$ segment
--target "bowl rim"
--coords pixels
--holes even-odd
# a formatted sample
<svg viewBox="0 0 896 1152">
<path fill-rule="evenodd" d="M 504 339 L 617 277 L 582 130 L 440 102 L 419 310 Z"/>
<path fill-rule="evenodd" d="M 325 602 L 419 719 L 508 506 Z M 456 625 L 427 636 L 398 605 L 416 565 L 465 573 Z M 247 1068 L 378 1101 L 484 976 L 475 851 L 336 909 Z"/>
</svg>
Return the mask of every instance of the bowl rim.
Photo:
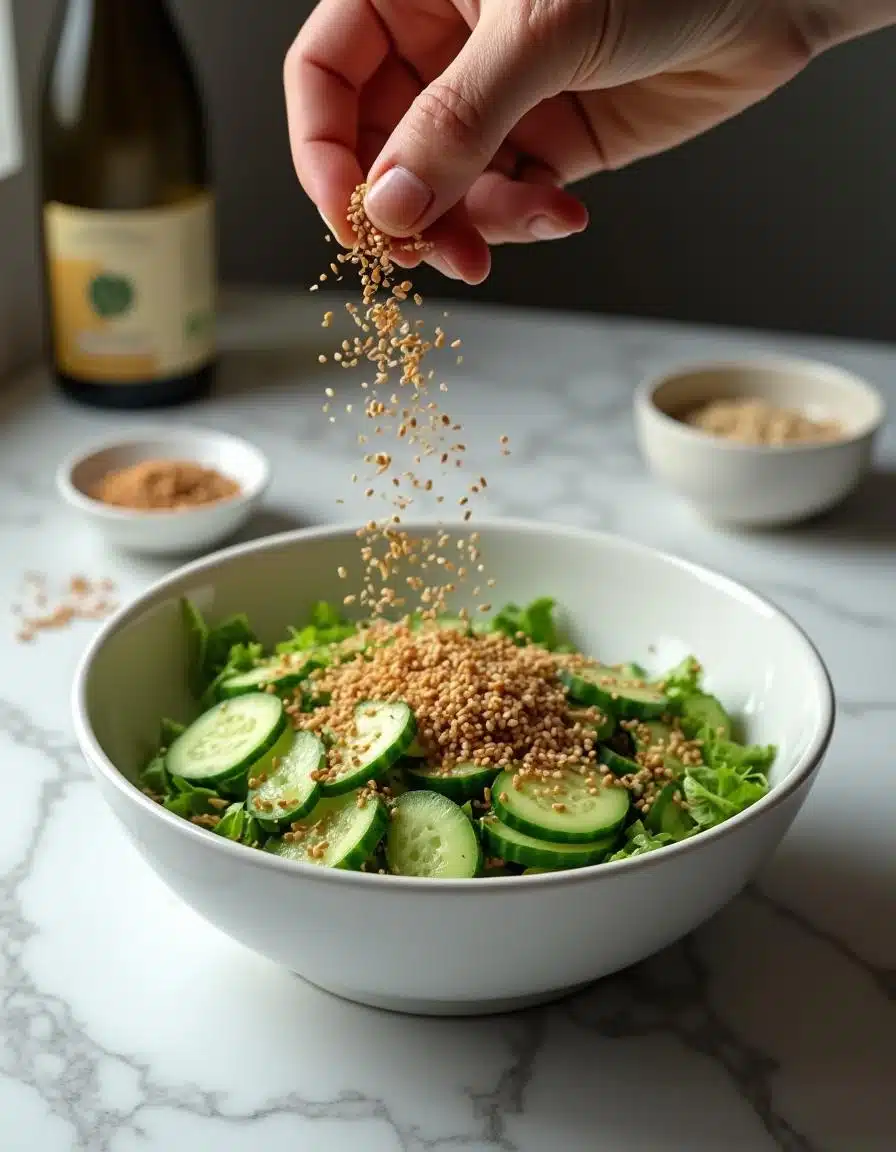
<svg viewBox="0 0 896 1152">
<path fill-rule="evenodd" d="M 242 509 L 257 502 L 264 494 L 271 482 L 271 465 L 265 453 L 253 443 L 238 435 L 193 425 L 178 425 L 171 429 L 157 424 L 136 427 L 119 435 L 95 441 L 86 448 L 75 450 L 63 459 L 56 471 L 56 488 L 65 502 L 92 517 L 121 523 L 158 522 L 209 513 L 225 507 L 229 510 Z M 250 484 L 244 484 L 240 477 L 232 476 L 242 485 L 239 492 L 214 503 L 174 509 L 131 509 L 108 505 L 88 495 L 75 484 L 73 477 L 76 469 L 93 458 L 111 450 L 137 446 L 149 441 L 171 441 L 175 439 L 214 442 L 240 449 L 254 459 L 259 469 L 259 476 Z"/>
<path fill-rule="evenodd" d="M 331 884 L 371 884 L 391 892 L 416 891 L 448 895 L 463 892 L 524 892 L 537 885 L 564 887 L 662 866 L 663 861 L 724 839 L 783 803 L 810 779 L 826 753 L 832 737 L 836 716 L 835 696 L 830 674 L 816 646 L 792 617 L 769 600 L 727 576 L 664 551 L 610 533 L 528 519 L 481 518 L 476 529 L 539 537 L 550 536 L 616 548 L 670 564 L 781 620 L 796 633 L 814 667 L 816 688 L 821 698 L 822 721 L 812 740 L 781 783 L 771 787 L 767 796 L 729 820 L 692 838 L 640 856 L 581 868 L 529 876 L 478 878 L 472 888 L 470 880 L 393 876 L 331 869 L 286 859 L 232 842 L 174 815 L 142 793 L 107 757 L 92 730 L 87 707 L 87 686 L 93 662 L 109 638 L 182 581 L 248 555 L 294 547 L 306 541 L 356 535 L 357 526 L 350 522 L 292 530 L 225 548 L 182 566 L 160 579 L 104 622 L 81 656 L 76 669 L 70 697 L 75 734 L 81 750 L 92 770 L 153 818 L 165 822 L 177 833 L 226 856 L 236 852 L 245 865 Z M 422 518 L 403 525 L 408 532 L 432 532 L 438 527 L 453 527 L 435 518 Z"/>
<path fill-rule="evenodd" d="M 667 432 L 694 444 L 712 445 L 715 450 L 764 457 L 781 457 L 832 452 L 847 445 L 854 445 L 870 439 L 882 428 L 887 416 L 886 402 L 881 391 L 865 378 L 850 370 L 822 360 L 770 354 L 714 360 L 683 362 L 645 380 L 636 391 L 635 399 L 636 407 L 662 426 Z M 670 415 L 657 404 L 656 395 L 661 388 L 677 378 L 699 373 L 752 370 L 788 371 L 806 378 L 834 377 L 867 397 L 875 407 L 876 413 L 865 425 L 848 435 L 820 443 L 799 442 L 776 445 L 754 445 L 726 439 L 693 427 Z"/>
</svg>

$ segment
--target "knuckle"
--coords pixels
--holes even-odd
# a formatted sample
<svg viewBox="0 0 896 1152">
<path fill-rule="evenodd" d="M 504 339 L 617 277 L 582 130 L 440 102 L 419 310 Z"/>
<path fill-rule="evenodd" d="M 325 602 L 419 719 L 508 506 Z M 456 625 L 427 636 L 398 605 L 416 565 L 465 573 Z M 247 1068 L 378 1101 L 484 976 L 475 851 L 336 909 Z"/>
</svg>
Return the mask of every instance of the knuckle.
<svg viewBox="0 0 896 1152">
<path fill-rule="evenodd" d="M 433 83 L 421 93 L 416 102 L 418 115 L 415 129 L 428 145 L 435 139 L 442 140 L 450 147 L 489 157 L 490 152 L 484 139 L 484 118 L 481 111 L 481 103 L 474 92 L 463 93 L 456 84 L 443 79 Z"/>
</svg>

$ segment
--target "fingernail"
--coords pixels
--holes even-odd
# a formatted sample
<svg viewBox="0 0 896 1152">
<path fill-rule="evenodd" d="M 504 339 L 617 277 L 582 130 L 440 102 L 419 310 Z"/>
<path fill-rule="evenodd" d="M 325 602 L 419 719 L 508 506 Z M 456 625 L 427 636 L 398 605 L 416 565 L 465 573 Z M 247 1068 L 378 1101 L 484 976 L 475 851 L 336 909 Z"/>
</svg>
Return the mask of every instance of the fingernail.
<svg viewBox="0 0 896 1152">
<path fill-rule="evenodd" d="M 414 230 L 414 226 L 421 218 L 433 199 L 433 192 L 421 179 L 404 167 L 395 166 L 378 179 L 366 195 L 365 206 L 369 216 L 378 226 L 389 234 L 397 236 L 410 235 Z"/>
<path fill-rule="evenodd" d="M 530 221 L 529 228 L 530 234 L 537 239 L 544 240 L 558 239 L 567 237 L 573 233 L 569 228 L 546 216 L 542 215 L 534 218 Z"/>
</svg>

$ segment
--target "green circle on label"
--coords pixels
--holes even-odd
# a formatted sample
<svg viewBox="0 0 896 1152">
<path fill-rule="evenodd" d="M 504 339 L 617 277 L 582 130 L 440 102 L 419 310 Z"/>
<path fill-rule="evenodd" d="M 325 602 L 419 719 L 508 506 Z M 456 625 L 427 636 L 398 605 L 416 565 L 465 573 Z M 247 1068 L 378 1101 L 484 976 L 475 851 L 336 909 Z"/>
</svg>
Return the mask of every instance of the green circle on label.
<svg viewBox="0 0 896 1152">
<path fill-rule="evenodd" d="M 89 288 L 89 296 L 91 305 L 96 314 L 105 318 L 120 317 L 132 309 L 135 296 L 134 288 L 130 280 L 120 275 L 106 273 L 94 277 Z"/>
</svg>

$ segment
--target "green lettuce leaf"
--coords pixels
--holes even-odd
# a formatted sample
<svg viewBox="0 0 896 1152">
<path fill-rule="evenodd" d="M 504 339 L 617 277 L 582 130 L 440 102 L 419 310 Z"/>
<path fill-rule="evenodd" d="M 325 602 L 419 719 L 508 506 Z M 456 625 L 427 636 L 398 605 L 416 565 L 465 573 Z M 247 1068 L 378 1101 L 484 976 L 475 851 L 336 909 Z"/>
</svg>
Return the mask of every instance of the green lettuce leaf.
<svg viewBox="0 0 896 1152">
<path fill-rule="evenodd" d="M 532 601 L 528 606 L 522 607 L 513 603 L 506 604 L 494 617 L 491 623 L 493 629 L 514 638 L 521 634 L 532 643 L 537 644 L 551 651 L 557 650 L 561 647 L 562 641 L 554 616 L 556 603 L 552 598 L 544 597 Z"/>
<path fill-rule="evenodd" d="M 665 687 L 665 692 L 670 700 L 677 700 L 701 692 L 702 678 L 702 668 L 695 656 L 688 656 L 677 666 L 660 678 Z"/>
<path fill-rule="evenodd" d="M 665 833 L 652 833 L 644 825 L 642 821 L 638 820 L 630 825 L 626 832 L 626 842 L 624 846 L 608 858 L 609 862 L 622 860 L 645 854 L 673 843 L 673 838 Z"/>
<path fill-rule="evenodd" d="M 290 638 L 278 644 L 276 648 L 277 653 L 283 654 L 295 652 L 304 652 L 318 648 L 324 649 L 331 645 L 340 643 L 355 635 L 358 626 L 343 617 L 336 606 L 324 601 L 319 601 L 312 608 L 309 621 L 303 627 L 289 627 Z"/>
</svg>

